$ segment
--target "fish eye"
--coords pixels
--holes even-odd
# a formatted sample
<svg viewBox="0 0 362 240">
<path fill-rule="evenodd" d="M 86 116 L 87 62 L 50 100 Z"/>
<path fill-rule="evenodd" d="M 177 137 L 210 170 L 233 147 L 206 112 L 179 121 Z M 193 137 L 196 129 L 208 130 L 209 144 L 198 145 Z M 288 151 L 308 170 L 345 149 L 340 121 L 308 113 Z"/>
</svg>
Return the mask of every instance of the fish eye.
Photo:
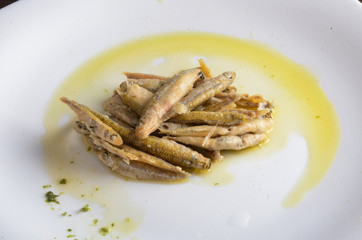
<svg viewBox="0 0 362 240">
<path fill-rule="evenodd" d="M 233 75 L 229 72 L 225 72 L 223 75 L 228 78 L 231 79 L 233 78 Z"/>
<path fill-rule="evenodd" d="M 202 80 L 206 79 L 205 78 L 205 76 L 203 72 L 201 71 L 200 71 L 199 75 Z"/>
</svg>

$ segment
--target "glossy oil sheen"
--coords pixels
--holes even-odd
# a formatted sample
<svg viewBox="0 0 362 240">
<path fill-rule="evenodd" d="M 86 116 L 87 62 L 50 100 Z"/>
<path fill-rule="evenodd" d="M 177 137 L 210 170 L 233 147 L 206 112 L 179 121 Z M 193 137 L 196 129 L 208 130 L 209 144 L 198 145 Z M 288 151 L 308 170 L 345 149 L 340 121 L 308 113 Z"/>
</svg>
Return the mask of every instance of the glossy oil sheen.
<svg viewBox="0 0 362 240">
<path fill-rule="evenodd" d="M 267 99 L 275 101 L 274 129 L 270 134 L 270 141 L 261 148 L 237 152 L 227 152 L 224 161 L 215 165 L 210 171 L 201 174 L 204 183 L 222 185 L 229 184 L 237 177 L 227 171 L 235 161 L 249 155 L 268 156 L 285 148 L 292 134 L 297 134 L 305 138 L 308 148 L 308 162 L 303 174 L 282 204 L 286 207 L 292 207 L 297 205 L 307 193 L 318 185 L 331 167 L 339 147 L 340 137 L 340 126 L 337 112 L 315 77 L 306 69 L 269 46 L 255 42 L 220 35 L 201 33 L 175 33 L 143 38 L 112 49 L 87 62 L 65 81 L 56 93 L 50 104 L 45 117 L 46 134 L 43 139 L 46 165 L 54 182 L 65 177 L 70 179 L 69 184 L 60 187 L 61 191 L 79 198 L 81 194 L 87 195 L 86 200 L 106 207 L 104 225 L 108 225 L 112 222 L 117 222 L 122 233 L 132 233 L 141 223 L 145 212 L 132 201 L 132 197 L 127 194 L 127 182 L 107 170 L 92 154 L 87 152 L 80 136 L 71 129 L 71 120 L 75 115 L 58 98 L 65 96 L 102 112 L 102 102 L 111 96 L 112 92 L 125 78 L 122 71 L 154 73 L 160 75 L 171 76 L 180 70 L 197 66 L 197 58 L 205 58 L 214 75 L 227 71 L 235 71 L 237 76 L 233 84 L 242 93 L 261 94 Z M 102 197 L 91 197 L 96 186 L 103 190 Z M 128 217 L 135 223 L 129 226 L 122 221 Z M 117 210 L 113 209 L 114 201 L 118 201 Z M 119 190 L 122 194 L 114 195 Z M 122 210 L 127 209 L 127 215 Z M 289 161 L 293 161 L 292 155 Z"/>
</svg>

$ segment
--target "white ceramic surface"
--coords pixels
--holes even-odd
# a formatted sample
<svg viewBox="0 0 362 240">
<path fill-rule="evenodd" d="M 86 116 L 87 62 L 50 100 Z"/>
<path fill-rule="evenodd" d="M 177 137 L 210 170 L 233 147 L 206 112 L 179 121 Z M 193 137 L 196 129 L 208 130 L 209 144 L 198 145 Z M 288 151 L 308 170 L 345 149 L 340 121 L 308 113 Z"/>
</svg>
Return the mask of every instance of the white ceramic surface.
<svg viewBox="0 0 362 240">
<path fill-rule="evenodd" d="M 73 71 L 97 54 L 123 42 L 157 33 L 176 31 L 198 31 L 219 33 L 268 43 L 295 61 L 302 64 L 315 73 L 326 92 L 337 108 L 342 126 L 342 136 L 340 150 L 331 169 L 322 183 L 295 208 L 285 210 L 281 205 L 282 191 L 292 185 L 293 176 L 283 175 L 283 169 L 297 167 L 288 162 L 288 151 L 283 155 L 285 159 L 276 162 L 266 161 L 244 165 L 246 177 L 260 189 L 250 187 L 250 195 L 258 198 L 252 199 L 234 195 L 233 187 L 226 187 L 221 191 L 204 191 L 200 185 L 188 189 L 184 186 L 178 186 L 174 189 L 155 185 L 142 185 L 141 189 L 129 190 L 134 200 L 146 209 L 145 219 L 135 236 L 142 240 L 147 239 L 313 239 L 362 239 L 362 154 L 360 149 L 362 140 L 362 115 L 359 104 L 362 87 L 361 79 L 362 73 L 362 4 L 356 0 L 291 1 L 287 0 L 239 1 L 235 0 L 213 1 L 179 1 L 163 0 L 121 1 L 117 0 L 101 1 L 72 0 L 54 1 L 41 1 L 23 0 L 0 10 L 0 127 L 0 239 L 10 240 L 25 239 L 51 239 L 55 236 L 64 234 L 65 228 L 59 217 L 45 206 L 43 185 L 49 181 L 49 177 L 43 165 L 41 139 L 44 132 L 43 121 L 46 107 L 57 88 Z M 166 201 L 170 194 L 178 197 L 183 205 L 172 206 Z M 202 202 L 201 206 L 194 204 L 194 199 Z M 302 140 L 296 139 L 295 144 L 303 144 Z M 259 170 L 266 174 L 261 179 Z M 279 175 L 286 179 L 273 179 Z M 270 201 L 264 197 L 270 193 Z M 209 201 L 203 202 L 206 194 Z M 285 186 L 277 185 L 285 181 Z"/>
</svg>

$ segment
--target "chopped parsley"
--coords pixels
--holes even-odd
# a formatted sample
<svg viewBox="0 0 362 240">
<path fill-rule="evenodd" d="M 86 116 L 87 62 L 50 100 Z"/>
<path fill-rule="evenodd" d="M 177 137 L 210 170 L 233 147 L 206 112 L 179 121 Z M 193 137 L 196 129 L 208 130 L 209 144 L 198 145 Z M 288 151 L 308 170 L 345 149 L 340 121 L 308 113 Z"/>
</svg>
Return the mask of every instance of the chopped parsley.
<svg viewBox="0 0 362 240">
<path fill-rule="evenodd" d="M 61 196 L 60 195 L 56 195 L 51 191 L 49 191 L 45 194 L 46 198 L 46 202 L 54 202 L 58 204 L 59 204 L 59 200 L 58 202 L 57 197 Z"/>
<path fill-rule="evenodd" d="M 67 183 L 67 179 L 64 178 L 60 180 L 59 183 L 62 184 L 66 184 Z"/>
<path fill-rule="evenodd" d="M 111 230 L 109 227 L 103 227 L 99 230 L 100 234 L 103 234 L 101 235 L 105 236 L 112 231 Z"/>
<path fill-rule="evenodd" d="M 82 208 L 79 210 L 82 212 L 87 212 L 92 210 L 92 208 L 90 208 L 89 204 L 87 204 Z"/>
</svg>

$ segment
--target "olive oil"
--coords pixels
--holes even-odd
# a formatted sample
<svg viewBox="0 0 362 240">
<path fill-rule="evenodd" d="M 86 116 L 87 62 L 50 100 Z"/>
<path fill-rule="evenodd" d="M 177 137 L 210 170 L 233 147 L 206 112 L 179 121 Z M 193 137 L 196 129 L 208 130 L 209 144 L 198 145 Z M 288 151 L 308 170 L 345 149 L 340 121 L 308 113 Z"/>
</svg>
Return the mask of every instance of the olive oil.
<svg viewBox="0 0 362 240">
<path fill-rule="evenodd" d="M 199 33 L 174 33 L 148 37 L 121 45 L 97 56 L 84 64 L 61 85 L 48 107 L 44 121 L 46 132 L 43 139 L 45 163 L 54 182 L 58 182 L 62 179 L 67 179 L 67 184 L 58 185 L 59 190 L 65 193 L 92 203 L 96 203 L 106 208 L 103 223 L 108 226 L 114 222 L 117 231 L 129 234 L 136 230 L 141 224 L 146 210 L 134 203 L 127 191 L 127 181 L 112 173 L 97 160 L 95 156 L 87 151 L 88 146 L 84 145 L 82 138 L 73 131 L 71 125 L 74 114 L 58 99 L 63 96 L 75 100 L 99 111 L 103 111 L 102 102 L 112 95 L 112 91 L 125 79 L 123 71 L 152 73 L 159 75 L 171 76 L 180 70 L 198 66 L 198 58 L 204 58 L 214 75 L 227 71 L 235 71 L 237 76 L 233 84 L 241 93 L 262 94 L 266 99 L 275 101 L 274 128 L 269 135 L 270 141 L 260 148 L 237 152 L 226 152 L 225 160 L 216 164 L 210 171 L 200 174 L 204 182 L 217 187 L 232 183 L 236 177 L 228 171 L 233 162 L 248 155 L 268 156 L 286 147 L 291 134 L 297 134 L 305 138 L 308 148 L 308 162 L 303 175 L 282 204 L 286 207 L 296 206 L 306 194 L 318 185 L 331 167 L 338 150 L 341 132 L 338 115 L 333 105 L 319 84 L 315 76 L 303 67 L 269 46 L 264 44 L 215 34 Z M 192 184 L 196 181 L 191 180 L 188 184 Z"/>
</svg>

